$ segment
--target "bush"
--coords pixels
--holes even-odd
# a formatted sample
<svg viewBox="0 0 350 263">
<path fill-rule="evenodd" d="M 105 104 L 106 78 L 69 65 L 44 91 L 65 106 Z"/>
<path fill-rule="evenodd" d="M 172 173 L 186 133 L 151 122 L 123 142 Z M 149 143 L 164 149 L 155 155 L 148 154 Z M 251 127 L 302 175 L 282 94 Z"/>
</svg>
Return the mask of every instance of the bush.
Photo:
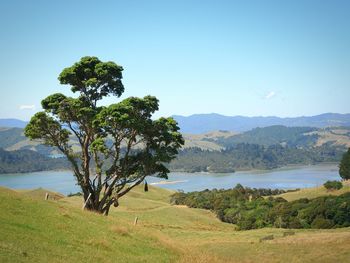
<svg viewBox="0 0 350 263">
<path fill-rule="evenodd" d="M 334 222 L 330 220 L 318 217 L 314 219 L 311 225 L 311 228 L 318 229 L 325 229 L 332 228 L 332 227 L 334 224 Z"/>
<path fill-rule="evenodd" d="M 326 181 L 328 182 L 324 183 L 324 187 L 328 190 L 338 190 L 342 188 L 343 186 L 341 182 L 337 181 Z"/>
<path fill-rule="evenodd" d="M 66 196 L 70 197 L 77 196 L 82 196 L 82 193 L 80 192 L 76 192 L 78 193 L 70 193 Z"/>
</svg>

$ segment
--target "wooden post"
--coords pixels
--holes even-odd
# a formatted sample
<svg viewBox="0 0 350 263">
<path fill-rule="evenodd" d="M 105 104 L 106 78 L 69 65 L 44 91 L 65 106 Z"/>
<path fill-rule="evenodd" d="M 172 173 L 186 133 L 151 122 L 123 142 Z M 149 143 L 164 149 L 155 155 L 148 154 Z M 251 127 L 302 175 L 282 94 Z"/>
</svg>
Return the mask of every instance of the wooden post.
<svg viewBox="0 0 350 263">
<path fill-rule="evenodd" d="M 49 193 L 46 192 L 45 196 L 45 200 L 48 200 L 49 196 Z"/>
<path fill-rule="evenodd" d="M 82 210 L 84 210 L 87 204 L 87 203 L 89 200 L 91 196 L 91 193 L 89 193 L 89 195 L 87 199 L 84 203 L 84 204 L 82 208 Z"/>
<path fill-rule="evenodd" d="M 138 221 L 138 217 L 136 215 L 134 222 L 135 227 L 136 226 Z"/>
</svg>

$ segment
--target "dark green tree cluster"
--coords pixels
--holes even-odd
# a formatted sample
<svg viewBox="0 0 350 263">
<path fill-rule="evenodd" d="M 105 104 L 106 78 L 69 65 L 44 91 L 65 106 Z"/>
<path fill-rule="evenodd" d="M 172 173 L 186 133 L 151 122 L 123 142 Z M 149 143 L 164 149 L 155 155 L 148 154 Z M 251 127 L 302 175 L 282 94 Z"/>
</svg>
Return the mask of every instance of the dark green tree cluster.
<svg viewBox="0 0 350 263">
<path fill-rule="evenodd" d="M 184 143 L 182 136 L 175 120 L 171 118 L 161 118 L 155 121 L 151 118 L 154 112 L 158 110 L 158 100 L 152 96 L 147 96 L 143 98 L 131 97 L 109 106 L 100 106 L 99 101 L 108 96 L 120 97 L 124 91 L 124 87 L 122 83 L 122 67 L 113 62 L 103 62 L 95 57 L 83 57 L 80 61 L 62 71 L 58 78 L 61 84 L 70 85 L 72 92 L 77 93 L 77 97 L 71 97 L 58 93 L 49 96 L 42 101 L 42 108 L 45 110 L 34 115 L 25 129 L 25 135 L 31 139 L 41 140 L 44 144 L 55 147 L 61 151 L 69 161 L 78 184 L 81 188 L 86 208 L 107 215 L 111 205 L 118 206 L 118 200 L 134 187 L 144 181 L 146 176 L 153 175 L 166 178 L 169 171 L 164 164 L 175 158 L 178 150 Z M 73 151 L 71 136 L 79 143 L 79 151 Z"/>
<path fill-rule="evenodd" d="M 20 173 L 41 171 L 48 170 L 62 169 L 66 169 L 70 166 L 65 158 L 50 158 L 33 151 L 29 150 L 6 151 L 0 148 L 0 174 L 9 173 Z"/>
<path fill-rule="evenodd" d="M 276 203 L 268 212 L 267 217 L 270 224 L 276 227 L 289 228 L 314 228 L 318 229 L 323 228 L 333 228 L 346 227 L 350 226 L 350 192 L 339 196 L 325 196 L 312 199 L 301 199 L 289 202 Z"/>
<path fill-rule="evenodd" d="M 328 190 L 338 190 L 342 188 L 343 186 L 341 182 L 337 181 L 330 181 L 330 180 L 326 182 L 322 185 Z"/>
<path fill-rule="evenodd" d="M 234 188 L 229 190 L 207 190 L 199 192 L 183 193 L 176 193 L 171 197 L 171 203 L 185 205 L 195 208 L 209 209 L 215 212 L 220 220 L 237 225 L 239 229 L 243 230 L 267 227 L 292 228 L 333 228 L 350 226 L 350 193 L 344 194 L 340 196 L 329 196 L 312 199 L 300 199 L 295 201 L 289 202 L 280 197 L 274 198 L 270 196 L 284 192 L 283 190 L 258 189 L 245 188 L 239 185 Z"/>
<path fill-rule="evenodd" d="M 315 164 L 325 162 L 339 162 L 343 153 L 343 149 L 332 147 L 326 144 L 319 147 L 306 148 L 286 147 L 278 144 L 267 146 L 256 144 L 240 143 L 219 151 L 215 151 L 203 150 L 199 148 L 190 148 L 181 150 L 176 159 L 172 161 L 169 165 L 170 170 L 174 171 L 195 172 L 233 172 L 236 170 L 259 169 L 272 169 L 291 164 Z"/>
<path fill-rule="evenodd" d="M 339 166 L 339 173 L 342 179 L 346 180 L 350 179 L 350 147 L 347 152 L 344 154 L 343 155 L 342 159 Z"/>
</svg>

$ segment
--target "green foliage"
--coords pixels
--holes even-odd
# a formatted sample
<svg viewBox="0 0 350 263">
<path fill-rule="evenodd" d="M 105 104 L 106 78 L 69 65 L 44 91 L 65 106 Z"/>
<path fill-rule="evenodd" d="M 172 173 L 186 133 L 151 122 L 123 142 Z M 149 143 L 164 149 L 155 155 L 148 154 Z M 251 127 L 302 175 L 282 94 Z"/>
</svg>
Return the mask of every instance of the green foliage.
<svg viewBox="0 0 350 263">
<path fill-rule="evenodd" d="M 342 188 L 343 186 L 341 182 L 337 181 L 328 181 L 324 183 L 323 186 L 328 190 L 338 190 Z"/>
<path fill-rule="evenodd" d="M 170 170 L 176 171 L 195 172 L 234 172 L 235 170 L 258 169 L 270 169 L 292 164 L 314 164 L 324 162 L 330 162 L 339 161 L 343 150 L 327 145 L 327 144 L 319 147 L 303 148 L 290 147 L 278 145 L 274 145 L 266 146 L 255 144 L 240 143 L 219 151 L 215 151 L 203 150 L 199 148 L 188 148 L 181 150 L 176 159 L 171 162 L 169 166 Z"/>
<path fill-rule="evenodd" d="M 17 173 L 30 172 L 41 171 L 50 169 L 51 170 L 68 168 L 69 166 L 65 158 L 50 158 L 42 155 L 36 152 L 29 150 L 6 151 L 0 148 L 0 174 L 5 173 Z"/>
<path fill-rule="evenodd" d="M 344 153 L 339 166 L 339 173 L 341 177 L 342 178 L 348 180 L 346 179 L 350 179 L 350 147 L 347 152 L 345 154 Z"/>
<path fill-rule="evenodd" d="M 64 69 L 59 76 L 59 80 L 61 84 L 66 84 L 71 85 L 72 92 L 78 92 L 91 102 L 95 103 L 97 101 L 108 95 L 113 95 L 119 97 L 124 91 L 124 87 L 121 80 L 123 68 L 115 63 L 113 62 L 102 62 L 96 57 L 90 57 L 86 56 L 72 66 Z"/>
<path fill-rule="evenodd" d="M 78 192 L 74 193 L 70 193 L 66 196 L 69 197 L 78 196 L 82 196 L 82 193 L 81 192 Z"/>
<path fill-rule="evenodd" d="M 267 227 L 290 228 L 333 228 L 350 226 L 350 192 L 339 196 L 332 196 L 320 197 L 310 200 L 305 198 L 289 202 L 280 197 L 276 198 L 270 196 L 276 194 L 283 192 L 282 190 L 258 189 L 245 188 L 239 185 L 234 188 L 229 190 L 206 190 L 201 192 L 179 193 L 175 193 L 171 199 L 171 203 L 186 205 L 190 207 L 208 209 L 214 211 L 220 220 L 237 225 L 239 229 L 243 230 Z M 268 195 L 271 197 L 265 198 L 261 197 Z"/>
<path fill-rule="evenodd" d="M 317 131 L 317 128 L 307 127 L 288 127 L 280 125 L 271 126 L 262 128 L 256 128 L 241 134 L 229 137 L 222 137 L 215 141 L 217 143 L 225 147 L 231 147 L 237 144 L 243 143 L 256 144 L 267 146 L 279 144 L 282 144 L 289 147 L 305 147 L 314 145 L 318 138 L 318 134 L 312 134 L 312 132 Z"/>
<path fill-rule="evenodd" d="M 334 224 L 335 223 L 331 220 L 320 217 L 316 217 L 311 224 L 311 228 L 318 229 L 325 229 L 332 228 L 332 227 Z"/>
<path fill-rule="evenodd" d="M 68 130 L 63 128 L 59 122 L 52 117 L 48 115 L 44 112 L 38 112 L 33 116 L 28 124 L 25 128 L 24 132 L 26 136 L 33 140 L 34 139 L 42 139 L 45 144 L 51 146 L 55 146 L 59 147 L 61 151 L 68 151 L 71 149 L 68 145 L 69 135 L 71 134 Z"/>
<path fill-rule="evenodd" d="M 47 145 L 57 147 L 67 158 L 71 165 L 78 184 L 82 190 L 85 201 L 91 196 L 87 202 L 87 208 L 108 215 L 110 205 L 118 206 L 118 199 L 144 180 L 146 176 L 155 175 L 166 178 L 169 171 L 165 164 L 175 158 L 179 148 L 184 144 L 183 139 L 176 122 L 171 118 L 152 119 L 153 113 L 158 110 L 158 100 L 152 96 L 147 96 L 143 98 L 130 97 L 118 103 L 107 106 L 97 106 L 97 102 L 103 98 L 110 95 L 118 97 L 123 93 L 124 87 L 121 81 L 123 68 L 112 62 L 101 62 L 97 57 L 83 57 L 80 61 L 62 71 L 59 77 L 60 84 L 67 84 L 71 86 L 71 90 L 80 94 L 77 98 L 68 97 L 60 93 L 53 94 L 42 100 L 42 108 L 46 111 L 36 113 L 25 128 L 25 135 L 31 139 L 38 139 Z M 71 137 L 75 138 L 81 150 L 74 152 Z M 91 179 L 93 174 L 95 178 Z"/>
</svg>

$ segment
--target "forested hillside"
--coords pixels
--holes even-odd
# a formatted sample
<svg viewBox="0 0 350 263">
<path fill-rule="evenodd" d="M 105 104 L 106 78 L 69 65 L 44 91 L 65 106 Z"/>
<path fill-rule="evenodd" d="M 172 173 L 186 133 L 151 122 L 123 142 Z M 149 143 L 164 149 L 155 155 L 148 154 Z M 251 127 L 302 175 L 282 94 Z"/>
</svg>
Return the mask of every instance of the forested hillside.
<svg viewBox="0 0 350 263">
<path fill-rule="evenodd" d="M 62 169 L 66 169 L 69 167 L 67 162 L 65 158 L 50 158 L 33 151 L 29 150 L 6 151 L 0 148 L 0 173 L 13 173 L 30 172 L 48 170 Z"/>
<path fill-rule="evenodd" d="M 217 131 L 205 134 L 184 134 L 185 146 L 180 152 L 176 159 L 171 162 L 168 167 L 173 171 L 199 172 L 203 171 L 208 172 L 233 172 L 237 170 L 260 169 L 270 169 L 292 164 L 315 164 L 325 162 L 339 162 L 343 153 L 350 147 L 350 127 L 338 127 L 322 129 L 307 127 L 287 127 L 278 125 L 262 128 L 258 128 L 242 133 L 237 133 L 226 131 Z M 60 166 L 50 158 L 47 157 L 59 153 L 54 148 L 43 145 L 38 142 L 28 140 L 23 134 L 23 130 L 19 128 L 0 128 L 0 147 L 8 151 L 21 150 L 32 150 L 43 155 L 31 155 L 32 160 L 38 157 L 41 161 L 40 164 L 35 164 L 37 168 L 29 168 L 32 164 L 24 162 L 20 166 L 23 168 L 9 168 L 11 164 L 2 164 L 2 174 L 5 171 L 28 171 L 50 169 L 55 169 Z M 77 143 L 73 141 L 73 146 Z"/>
<path fill-rule="evenodd" d="M 307 148 L 285 147 L 277 144 L 275 145 L 266 146 L 254 144 L 241 143 L 220 151 L 215 151 L 203 150 L 199 148 L 190 148 L 182 150 L 179 154 L 177 158 L 170 163 L 169 169 L 173 171 L 194 172 L 218 172 L 222 173 L 229 172 L 233 172 L 237 170 L 262 169 L 271 169 L 293 164 L 315 164 L 325 162 L 338 162 L 346 149 L 333 147 L 325 145 L 319 147 Z"/>
<path fill-rule="evenodd" d="M 222 137 L 217 139 L 216 142 L 221 145 L 225 147 L 229 147 L 239 143 L 244 143 L 264 145 L 267 146 L 276 144 L 280 144 L 285 146 L 294 147 L 306 147 L 313 146 L 317 141 L 319 137 L 317 133 L 312 133 L 318 130 L 317 128 L 307 127 L 288 127 L 277 125 L 279 126 L 272 126 L 264 128 L 256 128 L 250 131 L 232 136 L 228 137 Z M 210 141 L 213 139 L 207 139 Z"/>
<path fill-rule="evenodd" d="M 215 189 L 196 192 L 183 193 L 181 192 L 173 194 L 171 202 L 178 205 L 185 205 L 190 207 L 208 209 L 214 211 L 220 220 L 237 225 L 239 229 L 244 230 L 267 227 L 290 228 L 298 229 L 303 228 L 307 228 L 321 229 L 346 227 L 350 226 L 350 220 L 349 216 L 350 210 L 350 193 L 345 193 L 338 196 L 324 196 L 313 199 L 304 198 L 288 202 L 281 197 L 274 198 L 270 195 L 280 194 L 279 190 L 245 188 L 238 184 L 235 188 L 227 190 L 219 190 Z M 269 196 L 267 199 L 262 196 Z"/>
</svg>

